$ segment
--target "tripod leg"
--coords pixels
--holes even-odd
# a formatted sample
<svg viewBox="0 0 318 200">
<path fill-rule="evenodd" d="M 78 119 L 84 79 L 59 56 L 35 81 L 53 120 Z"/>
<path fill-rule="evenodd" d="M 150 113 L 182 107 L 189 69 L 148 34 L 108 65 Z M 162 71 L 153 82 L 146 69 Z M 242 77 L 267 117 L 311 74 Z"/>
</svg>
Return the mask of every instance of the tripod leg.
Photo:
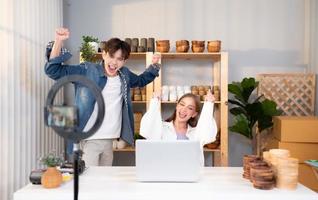
<svg viewBox="0 0 318 200">
<path fill-rule="evenodd" d="M 78 170 L 79 166 L 79 144 L 74 144 L 74 167 L 73 165 L 74 173 L 74 200 L 78 200 L 79 186 L 79 168 Z"/>
</svg>

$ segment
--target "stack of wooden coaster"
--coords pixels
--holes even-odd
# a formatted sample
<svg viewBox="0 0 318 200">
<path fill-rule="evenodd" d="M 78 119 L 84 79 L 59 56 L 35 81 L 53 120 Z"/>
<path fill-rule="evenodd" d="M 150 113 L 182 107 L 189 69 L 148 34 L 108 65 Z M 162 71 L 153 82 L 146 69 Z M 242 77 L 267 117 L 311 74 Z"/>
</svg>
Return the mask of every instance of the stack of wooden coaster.
<svg viewBox="0 0 318 200">
<path fill-rule="evenodd" d="M 256 155 L 244 155 L 243 160 L 243 170 L 244 170 L 243 174 L 243 178 L 251 180 L 250 179 L 250 163 L 251 161 L 260 160 L 260 157 Z"/>
<path fill-rule="evenodd" d="M 253 184 L 254 187 L 258 189 L 267 190 L 273 189 L 275 186 L 275 176 L 274 172 L 270 166 L 264 161 L 260 160 L 257 160 L 250 162 L 250 180 Z"/>
</svg>

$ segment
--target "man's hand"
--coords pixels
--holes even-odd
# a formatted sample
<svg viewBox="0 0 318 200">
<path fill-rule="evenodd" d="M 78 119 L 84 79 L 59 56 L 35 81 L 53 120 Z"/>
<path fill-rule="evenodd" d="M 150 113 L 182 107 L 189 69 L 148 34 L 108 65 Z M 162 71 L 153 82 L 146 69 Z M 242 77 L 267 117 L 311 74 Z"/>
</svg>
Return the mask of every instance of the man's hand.
<svg viewBox="0 0 318 200">
<path fill-rule="evenodd" d="M 52 59 L 59 56 L 60 54 L 61 49 L 63 45 L 63 41 L 69 38 L 70 33 L 68 29 L 60 27 L 61 28 L 57 28 L 55 32 L 55 39 L 49 59 Z"/>
<path fill-rule="evenodd" d="M 59 27 L 61 28 L 57 28 L 55 32 L 55 40 L 58 41 L 63 41 L 68 39 L 70 34 L 69 30 L 67 28 Z"/>
<path fill-rule="evenodd" d="M 160 58 L 161 60 L 161 55 L 156 53 L 155 53 L 152 58 L 152 64 L 159 64 Z"/>
</svg>

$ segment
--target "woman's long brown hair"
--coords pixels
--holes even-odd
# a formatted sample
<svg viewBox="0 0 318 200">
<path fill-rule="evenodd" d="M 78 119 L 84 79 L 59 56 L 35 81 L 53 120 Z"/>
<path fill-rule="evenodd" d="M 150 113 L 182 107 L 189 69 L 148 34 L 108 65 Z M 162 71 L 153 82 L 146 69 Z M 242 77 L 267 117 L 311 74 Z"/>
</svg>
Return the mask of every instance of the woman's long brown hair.
<svg viewBox="0 0 318 200">
<path fill-rule="evenodd" d="M 196 108 L 195 109 L 198 114 L 193 118 L 191 118 L 187 121 L 187 125 L 188 124 L 192 127 L 196 127 L 199 117 L 200 111 L 200 101 L 199 97 L 193 94 L 189 93 L 186 94 L 185 94 L 178 100 L 177 104 L 179 104 L 181 100 L 187 97 L 189 97 L 193 99 L 195 103 Z M 170 117 L 165 120 L 166 122 L 170 122 L 172 121 L 174 122 L 176 118 L 176 108 L 173 113 Z"/>
</svg>

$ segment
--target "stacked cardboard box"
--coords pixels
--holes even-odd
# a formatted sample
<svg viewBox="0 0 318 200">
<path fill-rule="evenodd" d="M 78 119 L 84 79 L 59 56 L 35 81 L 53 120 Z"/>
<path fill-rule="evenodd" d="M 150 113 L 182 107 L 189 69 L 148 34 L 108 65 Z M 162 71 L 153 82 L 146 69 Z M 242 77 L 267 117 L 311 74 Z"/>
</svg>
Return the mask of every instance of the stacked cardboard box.
<svg viewBox="0 0 318 200">
<path fill-rule="evenodd" d="M 308 116 L 304 117 L 290 116 L 280 116 L 278 117 L 274 117 L 274 127 L 273 132 L 274 138 L 270 140 L 267 146 L 268 149 L 277 148 L 286 149 L 290 151 L 290 156 L 299 159 L 299 176 L 298 178 L 300 183 L 318 192 L 318 181 L 314 174 L 312 170 L 308 165 L 304 163 L 305 160 L 314 159 L 318 160 L 318 117 Z"/>
</svg>

